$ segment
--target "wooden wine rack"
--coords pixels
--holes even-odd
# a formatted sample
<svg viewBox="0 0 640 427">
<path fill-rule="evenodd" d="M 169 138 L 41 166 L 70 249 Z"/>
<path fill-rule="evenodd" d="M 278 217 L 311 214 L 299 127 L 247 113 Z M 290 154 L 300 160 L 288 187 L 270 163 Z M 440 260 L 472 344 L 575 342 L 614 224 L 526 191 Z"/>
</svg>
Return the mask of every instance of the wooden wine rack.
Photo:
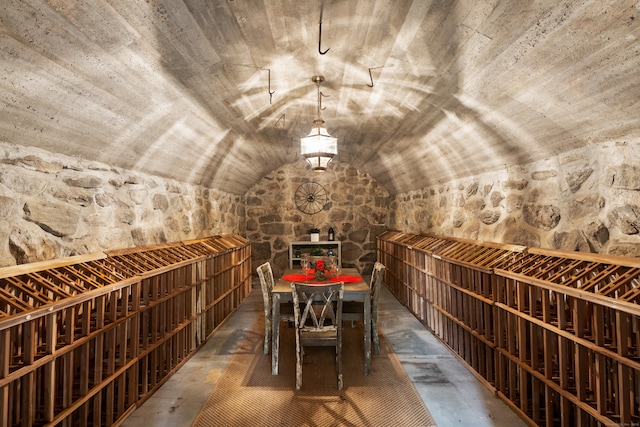
<svg viewBox="0 0 640 427">
<path fill-rule="evenodd" d="M 435 236 L 388 231 L 378 237 L 378 260 L 386 265 L 385 284 L 474 374 L 531 425 L 554 426 L 583 426 L 640 425 L 640 259 L 504 245 Z"/>
<path fill-rule="evenodd" d="M 0 269 L 0 426 L 60 425 L 65 426 L 113 425 L 122 421 L 176 371 L 236 309 L 251 291 L 251 245 L 238 235 L 225 235 L 184 242 L 108 252 Z"/>
</svg>

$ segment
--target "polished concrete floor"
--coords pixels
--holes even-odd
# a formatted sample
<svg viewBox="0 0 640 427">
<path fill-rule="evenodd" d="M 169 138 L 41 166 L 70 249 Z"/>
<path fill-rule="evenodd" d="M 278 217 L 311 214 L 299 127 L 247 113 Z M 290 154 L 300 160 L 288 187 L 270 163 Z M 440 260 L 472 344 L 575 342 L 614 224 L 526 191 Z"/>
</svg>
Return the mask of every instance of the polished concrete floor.
<svg viewBox="0 0 640 427">
<path fill-rule="evenodd" d="M 481 383 L 384 287 L 379 303 L 379 327 L 395 351 L 438 426 L 505 426 L 514 427 L 527 425 L 515 413 Z M 200 350 L 151 397 L 124 422 L 124 427 L 151 426 L 169 426 L 173 427 L 190 426 L 246 333 L 258 316 L 263 315 L 262 298 L 258 285 L 243 304 Z"/>
</svg>

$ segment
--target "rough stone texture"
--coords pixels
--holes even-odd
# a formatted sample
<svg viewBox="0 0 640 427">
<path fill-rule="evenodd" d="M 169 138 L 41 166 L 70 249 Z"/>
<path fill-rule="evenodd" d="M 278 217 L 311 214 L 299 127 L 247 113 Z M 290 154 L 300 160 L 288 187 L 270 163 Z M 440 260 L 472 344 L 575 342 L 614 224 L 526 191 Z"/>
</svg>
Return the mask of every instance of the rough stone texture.
<svg viewBox="0 0 640 427">
<path fill-rule="evenodd" d="M 137 173 L 31 148 L 0 143 L 0 252 L 0 267 L 45 260 L 99 251 L 204 237 L 217 234 L 240 233 L 244 230 L 244 215 L 243 198 L 213 190 Z"/>
<path fill-rule="evenodd" d="M 568 172 L 566 179 L 570 189 L 573 192 L 577 192 L 580 188 L 582 184 L 586 181 L 593 172 L 593 169 L 587 167 L 587 168 L 578 169 L 574 171 Z"/>
<path fill-rule="evenodd" d="M 634 165 L 640 164 L 640 142 L 619 142 L 614 141 L 575 150 L 545 161 L 516 166 L 490 174 L 469 177 L 462 181 L 454 181 L 412 192 L 394 195 L 390 205 L 389 228 L 400 230 L 538 247 L 629 256 L 640 256 L 640 168 Z M 460 210 L 460 200 L 470 196 L 469 189 L 477 186 L 494 190 L 476 193 Z"/>
<path fill-rule="evenodd" d="M 375 256 L 375 237 L 387 228 L 530 246 L 640 257 L 640 196 L 639 183 L 640 144 L 612 142 L 575 150 L 541 162 L 518 166 L 393 196 L 369 175 L 344 163 L 334 162 L 325 174 L 313 174 L 302 160 L 274 170 L 259 181 L 243 196 L 230 195 L 211 189 L 163 179 L 31 148 L 0 143 L 0 267 L 104 250 L 181 240 L 231 232 L 245 235 L 252 241 L 254 266 L 269 259 L 278 275 L 288 264 L 288 241 L 308 240 L 307 230 L 313 226 L 321 227 L 323 240 L 330 225 L 336 230 L 336 238 L 344 242 L 343 262 L 347 266 L 355 266 L 367 273 Z M 314 215 L 303 214 L 294 206 L 293 195 L 300 184 L 310 180 L 321 183 L 328 190 L 329 202 L 324 210 Z"/>
<path fill-rule="evenodd" d="M 639 234 L 640 228 L 640 207 L 633 205 L 624 205 L 626 206 L 617 207 L 612 210 L 609 215 L 609 220 L 611 224 L 617 226 L 624 234 L 631 235 Z"/>
<path fill-rule="evenodd" d="M 346 164 L 335 161 L 330 164 L 326 172 L 319 174 L 313 173 L 304 161 L 299 161 L 274 170 L 250 188 L 245 197 L 251 203 L 247 207 L 247 236 L 252 242 L 253 265 L 256 266 L 266 261 L 271 261 L 275 275 L 281 274 L 284 269 L 288 267 L 288 243 L 292 241 L 306 241 L 310 240 L 307 230 L 315 226 L 321 230 L 320 240 L 326 240 L 329 227 L 334 227 L 336 240 L 342 241 L 343 254 L 343 267 L 354 266 L 366 274 L 370 271 L 376 256 L 375 245 L 377 236 L 385 230 L 388 219 L 389 193 L 369 176 Z M 329 200 L 324 209 L 318 213 L 310 215 L 302 212 L 295 206 L 294 195 L 296 190 L 303 182 L 313 181 L 320 184 L 326 189 Z"/>
</svg>

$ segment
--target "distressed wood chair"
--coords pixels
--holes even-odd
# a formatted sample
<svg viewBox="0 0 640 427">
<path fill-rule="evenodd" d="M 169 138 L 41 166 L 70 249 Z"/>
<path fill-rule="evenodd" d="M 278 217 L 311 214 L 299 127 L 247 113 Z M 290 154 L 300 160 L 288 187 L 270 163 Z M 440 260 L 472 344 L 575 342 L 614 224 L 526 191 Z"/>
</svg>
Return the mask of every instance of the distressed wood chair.
<svg viewBox="0 0 640 427">
<path fill-rule="evenodd" d="M 382 263 L 376 262 L 373 269 L 370 283 L 371 295 L 371 330 L 374 347 L 374 351 L 376 355 L 380 354 L 379 338 L 378 333 L 378 302 L 381 289 L 382 281 L 386 268 Z M 364 302 L 344 302 L 342 321 L 349 321 L 364 320 Z"/>
<path fill-rule="evenodd" d="M 292 283 L 293 306 L 295 317 L 296 343 L 296 390 L 302 389 L 302 366 L 305 346 L 336 346 L 336 366 L 338 382 L 338 390 L 342 390 L 343 385 L 342 370 L 342 313 L 344 290 L 344 282 L 339 282 L 334 284 L 320 285 L 308 285 L 300 283 Z"/>
<path fill-rule="evenodd" d="M 275 339 L 278 337 L 271 337 L 272 325 L 273 318 L 272 313 L 273 302 L 272 297 L 272 291 L 275 284 L 272 269 L 269 262 L 266 262 L 257 267 L 257 272 L 260 279 L 262 293 L 263 297 L 265 320 L 265 328 L 264 351 L 265 355 L 269 354 L 270 343 L 271 339 Z M 292 304 L 281 304 L 280 311 L 280 318 L 276 320 L 279 321 L 294 322 L 294 316 Z"/>
</svg>

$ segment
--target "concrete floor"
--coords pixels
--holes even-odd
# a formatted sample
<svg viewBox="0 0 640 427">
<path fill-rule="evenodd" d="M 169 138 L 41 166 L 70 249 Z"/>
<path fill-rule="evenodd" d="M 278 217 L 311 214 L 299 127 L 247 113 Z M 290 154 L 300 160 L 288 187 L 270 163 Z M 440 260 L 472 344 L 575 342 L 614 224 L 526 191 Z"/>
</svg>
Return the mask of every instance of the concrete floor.
<svg viewBox="0 0 640 427">
<path fill-rule="evenodd" d="M 392 346 L 439 427 L 454 426 L 503 426 L 514 427 L 527 425 L 497 397 L 488 390 L 384 287 L 379 300 L 379 327 Z M 184 427 L 190 426 L 215 385 L 218 379 L 254 321 L 263 313 L 261 293 L 259 287 L 254 289 L 250 296 L 210 340 L 175 374 L 165 384 L 124 422 L 125 427 L 151 426 Z"/>
</svg>

